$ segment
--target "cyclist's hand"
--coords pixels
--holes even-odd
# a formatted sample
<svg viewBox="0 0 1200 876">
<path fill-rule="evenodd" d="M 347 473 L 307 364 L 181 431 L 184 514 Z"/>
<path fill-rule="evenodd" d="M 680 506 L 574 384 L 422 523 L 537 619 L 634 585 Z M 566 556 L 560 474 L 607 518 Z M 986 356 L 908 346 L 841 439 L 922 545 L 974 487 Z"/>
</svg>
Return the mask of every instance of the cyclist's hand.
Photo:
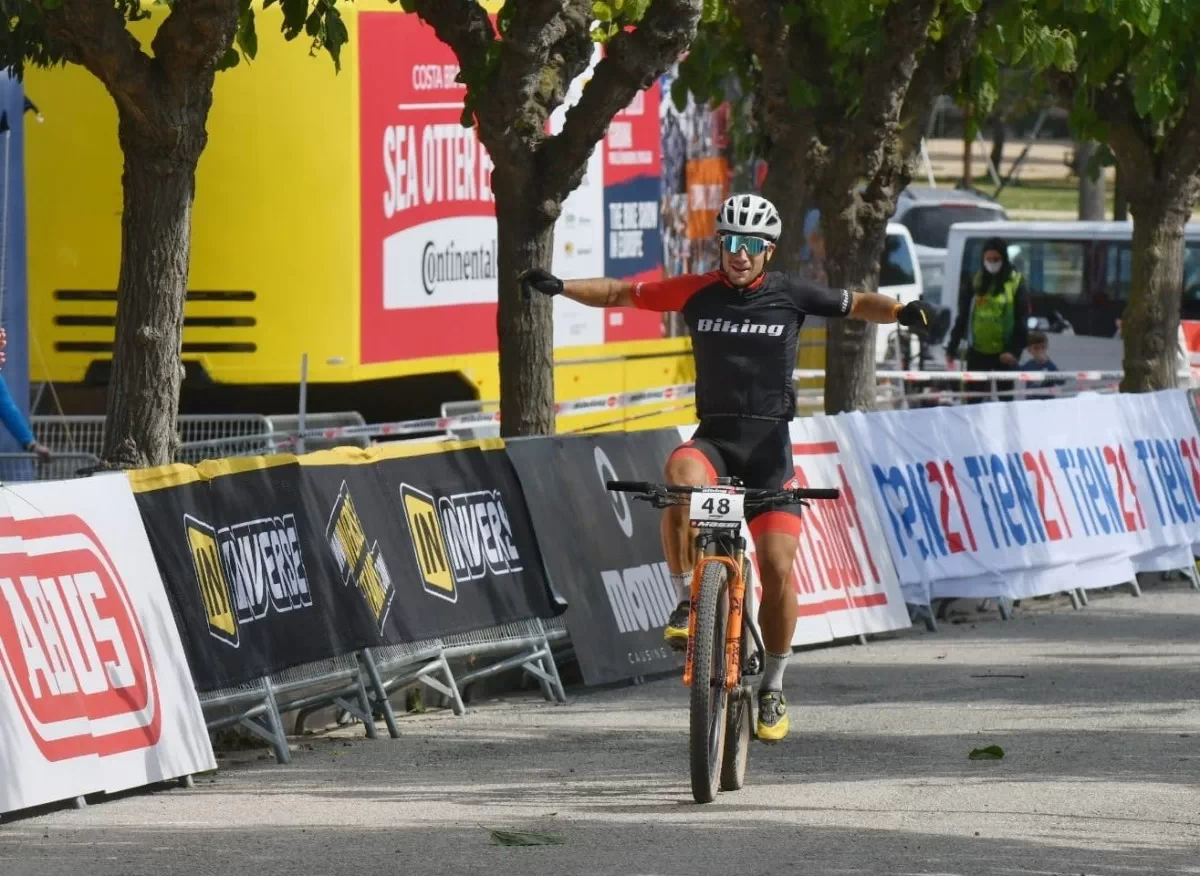
<svg viewBox="0 0 1200 876">
<path fill-rule="evenodd" d="M 897 322 L 920 335 L 926 334 L 932 325 L 934 314 L 933 308 L 925 302 L 919 300 L 906 303 L 897 315 Z"/>
<path fill-rule="evenodd" d="M 525 296 L 528 300 L 533 290 L 550 297 L 559 294 L 563 291 L 563 281 L 547 271 L 539 268 L 535 268 L 523 272 L 518 278 Z"/>
</svg>

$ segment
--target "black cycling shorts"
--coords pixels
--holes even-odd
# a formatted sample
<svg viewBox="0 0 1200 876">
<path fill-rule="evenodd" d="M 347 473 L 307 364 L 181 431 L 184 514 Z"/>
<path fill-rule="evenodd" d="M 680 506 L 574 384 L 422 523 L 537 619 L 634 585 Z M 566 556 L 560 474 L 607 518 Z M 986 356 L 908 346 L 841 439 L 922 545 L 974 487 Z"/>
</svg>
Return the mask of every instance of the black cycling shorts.
<svg viewBox="0 0 1200 876">
<path fill-rule="evenodd" d="M 717 477 L 737 477 L 748 489 L 770 489 L 799 486 L 796 482 L 788 422 L 783 421 L 734 417 L 711 417 L 702 419 L 691 439 L 678 447 L 672 454 L 672 460 L 687 455 L 704 463 L 710 479 L 715 482 Z M 783 531 L 798 535 L 801 506 L 796 504 L 751 511 L 746 515 L 754 535 L 769 531 Z"/>
</svg>

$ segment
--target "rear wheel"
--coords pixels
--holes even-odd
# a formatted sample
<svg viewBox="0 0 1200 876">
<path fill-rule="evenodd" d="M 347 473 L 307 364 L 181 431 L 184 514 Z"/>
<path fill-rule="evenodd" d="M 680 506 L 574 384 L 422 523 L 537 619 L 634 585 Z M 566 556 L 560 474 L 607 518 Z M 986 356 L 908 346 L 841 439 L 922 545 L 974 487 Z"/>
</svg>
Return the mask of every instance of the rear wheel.
<svg viewBox="0 0 1200 876">
<path fill-rule="evenodd" d="M 703 569 L 696 611 L 690 705 L 689 759 L 693 797 L 699 803 L 711 802 L 716 796 L 720 780 L 726 735 L 726 714 L 727 708 L 725 644 L 728 615 L 728 571 L 724 563 L 710 562 Z"/>
<path fill-rule="evenodd" d="M 734 791 L 743 788 L 751 735 L 751 727 L 753 716 L 750 689 L 746 687 L 737 690 L 734 699 L 728 704 L 724 748 L 719 789 L 723 791 Z"/>
</svg>

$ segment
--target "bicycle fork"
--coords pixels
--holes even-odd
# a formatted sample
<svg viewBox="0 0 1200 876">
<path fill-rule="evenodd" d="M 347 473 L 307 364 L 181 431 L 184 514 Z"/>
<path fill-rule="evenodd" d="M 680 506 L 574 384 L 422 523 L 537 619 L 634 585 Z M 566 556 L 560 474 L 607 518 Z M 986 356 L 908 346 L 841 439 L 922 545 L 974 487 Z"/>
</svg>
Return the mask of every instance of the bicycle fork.
<svg viewBox="0 0 1200 876">
<path fill-rule="evenodd" d="M 697 608 L 700 597 L 700 587 L 705 567 L 712 562 L 727 566 L 729 605 L 725 643 L 725 656 L 726 666 L 724 688 L 732 692 L 740 683 L 742 672 L 740 659 L 744 617 L 746 580 L 742 574 L 742 563 L 746 546 L 743 538 L 737 537 L 731 556 L 712 554 L 701 556 L 694 569 L 690 584 L 689 633 L 682 681 L 685 686 L 690 686 L 693 680 L 693 657 L 696 634 Z"/>
</svg>

